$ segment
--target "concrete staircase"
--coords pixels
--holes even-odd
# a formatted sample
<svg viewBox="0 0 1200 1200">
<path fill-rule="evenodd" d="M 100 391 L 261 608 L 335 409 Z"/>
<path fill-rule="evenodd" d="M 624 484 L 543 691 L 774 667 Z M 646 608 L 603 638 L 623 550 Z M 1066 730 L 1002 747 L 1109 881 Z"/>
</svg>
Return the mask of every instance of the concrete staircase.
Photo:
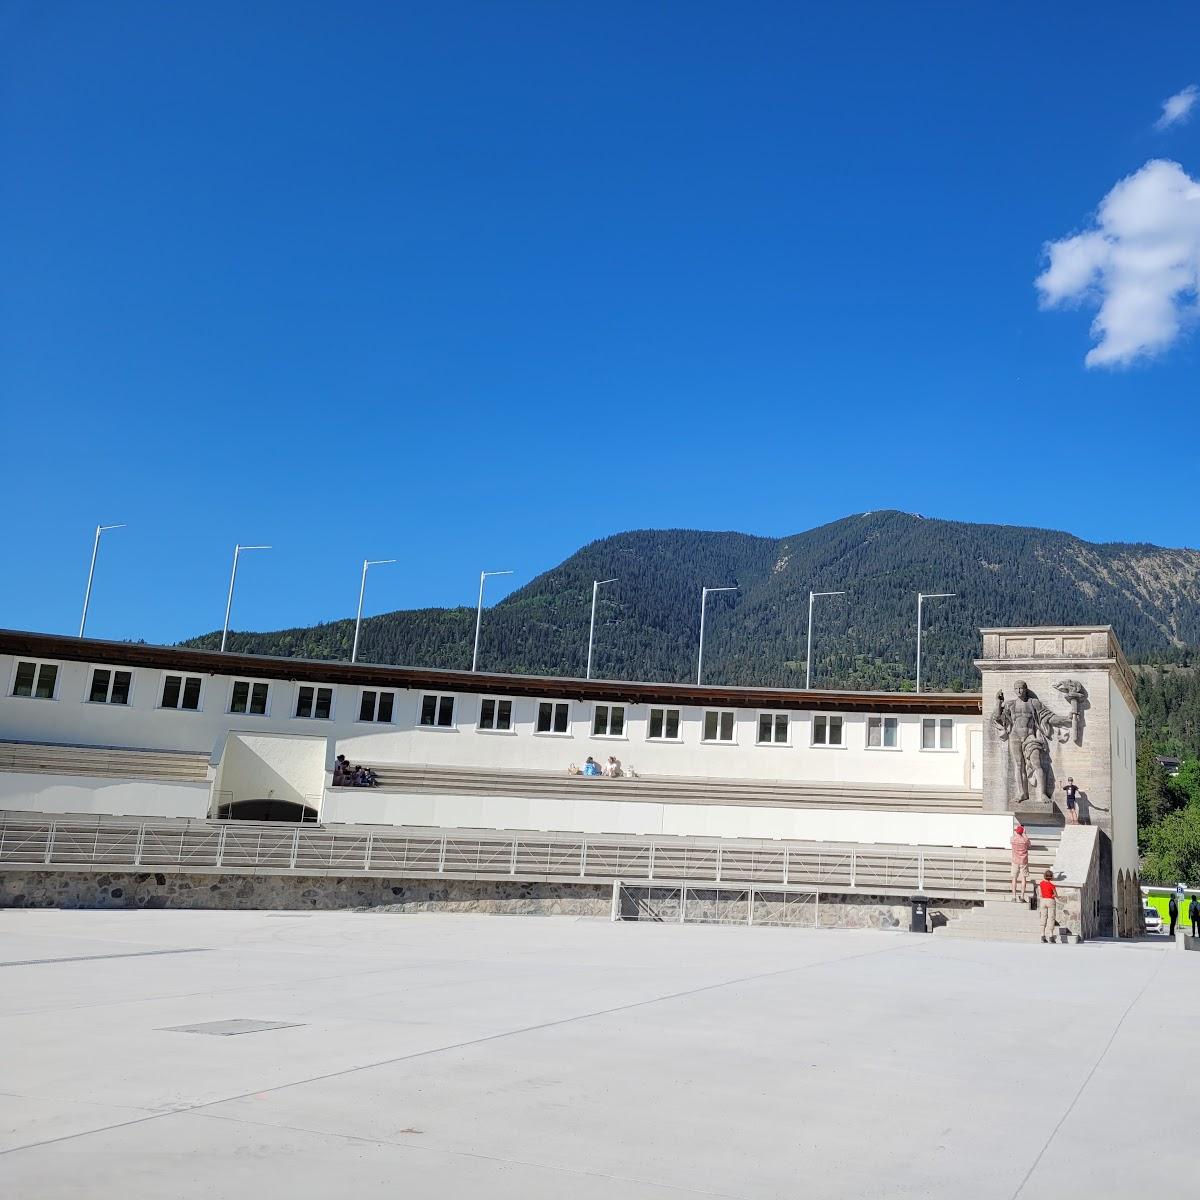
<svg viewBox="0 0 1200 1200">
<path fill-rule="evenodd" d="M 635 778 L 591 779 L 550 772 L 437 766 L 430 764 L 377 764 L 373 764 L 381 790 L 436 794 L 604 799 L 682 804 L 713 804 L 789 808 L 845 808 L 890 811 L 977 813 L 982 811 L 981 793 L 964 788 L 940 787 L 883 786 L 849 783 L 814 783 L 757 779 L 721 779 L 640 775 Z"/>
<path fill-rule="evenodd" d="M 1014 903 L 1009 899 L 987 900 L 982 907 L 974 908 L 935 931 L 937 936 L 944 937 L 1033 942 L 1040 941 L 1042 915 L 1040 910 L 1031 910 L 1026 903 Z"/>
<path fill-rule="evenodd" d="M 59 744 L 0 741 L 0 772 L 89 776 L 95 778 L 138 779 L 201 783 L 207 780 L 209 753 Z"/>
</svg>

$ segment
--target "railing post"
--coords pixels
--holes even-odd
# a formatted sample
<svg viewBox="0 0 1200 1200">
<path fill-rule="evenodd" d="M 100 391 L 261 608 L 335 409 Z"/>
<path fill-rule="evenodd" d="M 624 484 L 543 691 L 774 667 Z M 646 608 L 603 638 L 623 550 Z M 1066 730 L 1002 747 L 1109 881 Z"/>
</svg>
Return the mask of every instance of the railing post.
<svg viewBox="0 0 1200 1200">
<path fill-rule="evenodd" d="M 923 892 L 925 887 L 924 880 L 924 857 L 923 853 L 918 853 L 918 891 Z"/>
<path fill-rule="evenodd" d="M 620 879 L 614 879 L 612 887 L 612 896 L 610 917 L 612 922 L 616 922 L 619 917 L 619 895 L 621 884 Z"/>
<path fill-rule="evenodd" d="M 790 856 L 790 849 L 785 846 L 784 853 L 783 882 L 784 886 L 789 886 Z"/>
<path fill-rule="evenodd" d="M 218 844 L 216 854 L 215 866 L 219 868 L 223 865 L 223 860 L 227 831 L 227 827 L 222 826 L 219 833 Z M 182 841 L 181 839 L 180 850 L 180 861 L 182 861 Z"/>
<path fill-rule="evenodd" d="M 857 887 L 856 877 L 857 871 L 857 852 L 851 851 L 850 874 L 850 885 L 852 888 Z"/>
<path fill-rule="evenodd" d="M 719 842 L 717 849 L 715 877 L 715 882 L 720 883 L 722 876 L 722 846 Z"/>
<path fill-rule="evenodd" d="M 519 842 L 515 837 L 512 842 L 510 865 L 510 874 L 515 876 L 517 871 L 518 851 Z M 616 893 L 614 891 L 614 904 L 616 903 L 615 898 Z"/>
<path fill-rule="evenodd" d="M 649 858 L 647 879 L 652 880 L 654 876 L 655 854 L 655 844 L 651 843 L 649 850 Z"/>
<path fill-rule="evenodd" d="M 684 923 L 685 917 L 687 889 L 686 885 L 681 885 L 680 892 L 679 923 Z"/>
<path fill-rule="evenodd" d="M 752 927 L 753 923 L 755 891 L 752 885 L 748 890 L 747 897 L 748 895 L 747 907 L 748 911 L 747 920 L 747 925 Z"/>
<path fill-rule="evenodd" d="M 144 847 L 146 828 L 145 823 L 139 825 L 135 846 L 135 851 L 133 865 L 140 866 Z"/>
<path fill-rule="evenodd" d="M 441 839 L 437 872 L 440 874 L 444 873 L 446 860 L 447 835 L 443 835 Z"/>
<path fill-rule="evenodd" d="M 988 856 L 985 850 L 982 857 L 983 873 L 983 895 L 986 903 L 988 886 L 987 881 L 987 874 Z"/>
<path fill-rule="evenodd" d="M 44 859 L 44 864 L 49 864 L 52 860 L 54 846 L 56 835 L 56 822 L 51 820 L 49 834 Z"/>
<path fill-rule="evenodd" d="M 365 844 L 364 853 L 364 860 L 363 871 L 370 871 L 370 864 L 373 847 L 373 833 L 368 833 Z"/>
<path fill-rule="evenodd" d="M 298 826 L 293 832 L 292 843 L 289 867 L 294 870 L 296 866 L 298 853 L 300 830 Z"/>
<path fill-rule="evenodd" d="M 582 840 L 580 871 L 579 874 L 581 878 L 586 877 L 587 854 L 588 846 L 587 839 Z"/>
</svg>

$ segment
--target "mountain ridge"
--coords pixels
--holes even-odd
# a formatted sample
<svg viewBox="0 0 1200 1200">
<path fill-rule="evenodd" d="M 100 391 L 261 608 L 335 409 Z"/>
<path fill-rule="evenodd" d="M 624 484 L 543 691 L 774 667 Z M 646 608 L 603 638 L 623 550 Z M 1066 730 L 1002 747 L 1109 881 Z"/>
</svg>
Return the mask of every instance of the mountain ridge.
<svg viewBox="0 0 1200 1200">
<path fill-rule="evenodd" d="M 597 611 L 594 674 L 608 678 L 683 681 L 695 676 L 701 587 L 737 586 L 738 591 L 710 596 L 706 624 L 705 681 L 803 687 L 808 591 L 846 590 L 849 596 L 818 599 L 814 617 L 813 685 L 905 689 L 915 673 L 916 592 L 955 592 L 954 598 L 925 605 L 923 675 L 927 686 L 971 686 L 981 626 L 1040 624 L 1113 624 L 1131 660 L 1169 659 L 1200 645 L 1200 551 L 1159 547 L 1149 543 L 1089 542 L 1061 530 L 950 521 L 891 510 L 873 510 L 780 538 L 730 531 L 635 529 L 592 541 L 485 611 L 480 647 L 480 666 L 519 674 L 584 675 L 592 579 L 618 579 L 601 591 Z M 466 607 L 403 610 L 363 619 L 361 660 L 433 667 L 470 666 L 475 612 Z M 354 621 L 346 618 L 291 630 L 230 633 L 230 649 L 298 657 L 349 658 Z M 220 633 L 209 633 L 182 644 L 215 646 Z"/>
</svg>

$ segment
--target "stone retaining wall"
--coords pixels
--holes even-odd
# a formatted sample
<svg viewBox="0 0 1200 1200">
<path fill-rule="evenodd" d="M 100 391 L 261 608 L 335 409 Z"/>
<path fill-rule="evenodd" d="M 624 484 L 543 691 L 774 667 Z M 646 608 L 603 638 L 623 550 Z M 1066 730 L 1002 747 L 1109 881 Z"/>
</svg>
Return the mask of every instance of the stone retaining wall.
<svg viewBox="0 0 1200 1200">
<path fill-rule="evenodd" d="M 611 911 L 611 884 L 416 880 L 397 878 L 282 875 L 22 870 L 0 872 L 0 908 L 239 909 L 422 911 L 586 916 L 608 918 Z M 794 925 L 802 927 L 908 929 L 910 905 L 898 896 L 829 894 L 814 905 L 811 897 L 794 898 L 788 906 L 759 902 L 754 922 Z M 746 900 L 720 899 L 708 889 L 689 889 L 688 920 L 743 923 L 749 915 Z M 678 890 L 666 887 L 642 909 L 642 920 L 678 921 Z M 971 901 L 930 901 L 930 919 L 935 926 L 972 905 Z"/>
</svg>

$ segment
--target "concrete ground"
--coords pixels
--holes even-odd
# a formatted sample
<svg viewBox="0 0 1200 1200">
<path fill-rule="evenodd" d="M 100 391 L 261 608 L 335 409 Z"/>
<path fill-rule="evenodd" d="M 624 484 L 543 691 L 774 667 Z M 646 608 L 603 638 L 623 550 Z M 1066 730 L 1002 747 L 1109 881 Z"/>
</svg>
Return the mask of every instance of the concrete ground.
<svg viewBox="0 0 1200 1200">
<path fill-rule="evenodd" d="M 1194 1184 L 1193 1118 L 1183 1113 L 1200 1067 L 1200 1049 L 1191 1031 L 1200 959 L 1161 942 L 1072 947 L 960 941 L 893 933 L 621 924 L 565 918 L 327 913 L 0 910 L 0 1194 L 33 1197 L 357 1197 L 418 1195 L 641 1200 L 708 1196 L 750 1198 L 1066 1198 L 1187 1195 Z M 288 1026 L 230 1037 L 175 1031 L 174 1027 L 229 1020 L 281 1022 Z"/>
</svg>

